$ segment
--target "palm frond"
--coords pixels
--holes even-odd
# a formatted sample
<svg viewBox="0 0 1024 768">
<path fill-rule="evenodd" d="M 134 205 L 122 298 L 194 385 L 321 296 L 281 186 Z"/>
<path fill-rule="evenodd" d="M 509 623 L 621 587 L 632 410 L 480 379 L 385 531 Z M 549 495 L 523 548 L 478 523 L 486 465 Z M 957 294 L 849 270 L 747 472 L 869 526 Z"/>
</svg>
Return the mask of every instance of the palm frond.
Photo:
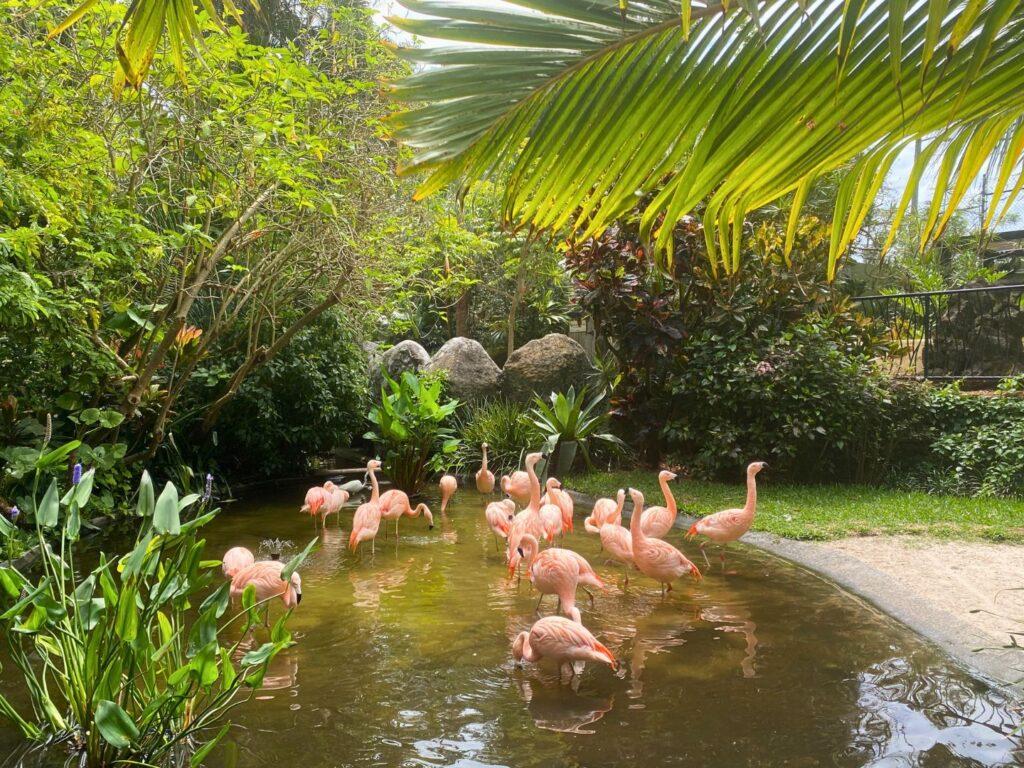
<svg viewBox="0 0 1024 768">
<path fill-rule="evenodd" d="M 408 106 L 391 119 L 395 135 L 415 150 L 407 171 L 427 174 L 418 191 L 425 196 L 458 181 L 465 187 L 485 177 L 506 179 L 505 219 L 541 229 L 568 226 L 581 237 L 595 235 L 644 199 L 640 228 L 662 259 L 672 261 L 672 228 L 680 218 L 701 208 L 712 269 L 729 274 L 738 270 L 743 217 L 751 210 L 792 194 L 797 211 L 815 178 L 842 168 L 845 174 L 834 215 L 830 274 L 852 242 L 885 176 L 900 152 L 920 137 L 939 161 L 941 185 L 929 213 L 925 241 L 936 237 L 993 154 L 1000 169 L 988 222 L 998 221 L 1005 192 L 1020 191 L 1023 141 L 1019 125 L 1024 112 L 1024 11 L 1019 0 L 905 0 L 897 3 L 878 0 L 771 0 L 718 5 L 676 1 L 560 0 L 512 0 L 483 7 L 465 1 L 399 0 L 420 18 L 391 20 L 396 26 L 424 38 L 461 42 L 402 51 L 420 70 L 394 86 L 394 97 Z M 916 168 L 910 183 L 921 182 Z"/>
</svg>

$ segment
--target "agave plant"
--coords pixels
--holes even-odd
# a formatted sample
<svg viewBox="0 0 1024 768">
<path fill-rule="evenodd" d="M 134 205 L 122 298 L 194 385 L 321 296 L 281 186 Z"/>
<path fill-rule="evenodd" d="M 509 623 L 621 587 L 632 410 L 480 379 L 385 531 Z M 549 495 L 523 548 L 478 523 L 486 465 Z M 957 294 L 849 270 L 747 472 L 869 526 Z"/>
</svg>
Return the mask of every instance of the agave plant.
<svg viewBox="0 0 1024 768">
<path fill-rule="evenodd" d="M 548 402 L 536 396 L 531 413 L 533 423 L 546 437 L 546 452 L 550 455 L 558 454 L 558 460 L 552 463 L 560 474 L 570 472 L 577 446 L 582 454 L 588 470 L 592 469 L 589 444 L 593 440 L 602 441 L 615 446 L 623 446 L 623 442 L 616 435 L 598 431 L 606 428 L 607 414 L 601 407 L 605 400 L 605 393 L 598 393 L 587 403 L 588 388 L 584 386 L 577 394 L 575 387 L 571 386 L 566 393 L 551 393 Z"/>
<path fill-rule="evenodd" d="M 427 173 L 420 195 L 491 176 L 506 179 L 505 218 L 537 229 L 570 227 L 582 238 L 595 235 L 642 200 L 641 234 L 662 260 L 671 261 L 673 225 L 684 216 L 700 209 L 711 270 L 729 275 L 738 269 L 745 213 L 787 196 L 792 202 L 785 252 L 792 248 L 801 206 L 816 178 L 843 168 L 830 239 L 829 275 L 853 240 L 894 160 L 918 139 L 923 143 L 892 225 L 889 247 L 927 166 L 938 166 L 937 189 L 924 221 L 922 244 L 937 238 L 976 177 L 988 167 L 995 187 L 985 217 L 986 226 L 1003 216 L 1024 184 L 1024 6 L 1017 0 L 743 0 L 734 3 L 684 0 L 515 0 L 482 6 L 470 0 L 398 0 L 416 16 L 390 19 L 394 25 L 421 38 L 460 43 L 402 49 L 400 55 L 420 66 L 417 72 L 394 85 L 394 96 L 409 107 L 390 120 L 396 135 L 415 151 L 409 170 Z"/>
</svg>

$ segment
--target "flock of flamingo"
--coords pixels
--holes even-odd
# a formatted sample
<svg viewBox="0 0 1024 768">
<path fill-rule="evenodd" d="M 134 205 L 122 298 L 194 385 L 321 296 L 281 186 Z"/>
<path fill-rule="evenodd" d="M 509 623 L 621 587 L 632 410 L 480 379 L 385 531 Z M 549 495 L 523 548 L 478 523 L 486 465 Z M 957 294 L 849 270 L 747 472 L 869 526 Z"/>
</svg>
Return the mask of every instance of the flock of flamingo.
<svg viewBox="0 0 1024 768">
<path fill-rule="evenodd" d="M 537 611 L 546 595 L 556 595 L 560 614 L 539 618 L 528 631 L 519 632 L 511 646 L 515 662 L 551 660 L 558 664 L 560 677 L 567 671 L 572 678 L 588 660 L 619 668 L 614 655 L 584 625 L 576 600 L 577 589 L 582 589 L 594 600 L 587 587 L 605 590 L 606 586 L 586 558 L 571 549 L 555 546 L 555 539 L 573 531 L 574 502 L 555 477 L 547 478 L 544 495 L 535 468 L 544 455 L 532 452 L 525 457 L 524 469 L 502 477 L 499 486 L 506 498 L 485 504 L 484 514 L 498 546 L 499 539 L 505 540 L 509 578 L 523 571 L 540 595 Z M 682 551 L 663 539 L 675 524 L 678 508 L 668 483 L 677 476 L 668 470 L 658 473 L 665 504 L 644 509 L 644 496 L 638 489 L 628 489 L 634 506 L 628 529 L 621 524 L 626 491 L 619 489 L 616 498 L 599 498 L 583 524 L 587 533 L 599 535 L 604 552 L 624 567 L 627 586 L 631 568 L 660 583 L 663 595 L 684 575 L 701 581 L 701 571 Z M 258 602 L 279 597 L 290 610 L 301 602 L 301 577 L 294 571 L 287 582 L 281 578 L 284 564 L 278 560 L 257 561 L 250 550 L 235 546 L 222 557 L 223 574 L 231 581 L 230 594 L 237 601 L 247 586 L 253 585 Z M 376 475 L 382 464 L 372 459 L 366 465 L 371 497 L 356 508 L 348 543 L 352 552 L 368 540 L 372 550 L 382 522 L 394 522 L 396 539 L 401 518 L 423 516 L 433 529 L 433 516 L 427 504 L 412 505 L 407 493 L 396 489 L 380 493 Z M 701 536 L 700 551 L 710 569 L 705 547 L 709 541 L 722 545 L 720 555 L 724 569 L 724 545 L 743 536 L 752 524 L 756 510 L 756 476 L 767 464 L 755 461 L 746 468 L 747 496 L 744 507 L 724 510 L 697 520 L 686 533 L 689 540 Z M 339 514 L 352 493 L 364 486 L 359 480 L 340 486 L 330 482 L 308 489 L 302 509 L 324 526 L 329 515 Z M 482 445 L 482 466 L 475 476 L 477 491 L 486 495 L 494 493 L 496 479 L 487 466 L 487 443 Z M 439 480 L 442 516 L 458 488 L 457 479 L 448 473 Z"/>
</svg>

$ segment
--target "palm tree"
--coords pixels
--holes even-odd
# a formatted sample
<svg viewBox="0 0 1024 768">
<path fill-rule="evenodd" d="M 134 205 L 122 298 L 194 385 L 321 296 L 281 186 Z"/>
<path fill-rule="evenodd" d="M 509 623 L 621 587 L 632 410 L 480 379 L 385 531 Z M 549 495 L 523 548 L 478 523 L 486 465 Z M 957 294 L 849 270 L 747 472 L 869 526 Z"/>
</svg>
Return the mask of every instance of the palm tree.
<svg viewBox="0 0 1024 768">
<path fill-rule="evenodd" d="M 921 246 L 936 239 L 980 172 L 990 169 L 995 186 L 985 222 L 997 221 L 1024 184 L 1024 11 L 1019 0 L 747 0 L 697 3 L 686 0 L 518 0 L 481 5 L 471 0 L 399 0 L 415 17 L 389 19 L 397 27 L 420 37 L 458 43 L 402 48 L 399 54 L 417 65 L 417 72 L 394 85 L 394 96 L 407 107 L 392 118 L 393 130 L 415 153 L 407 170 L 426 173 L 419 192 L 425 196 L 458 181 L 465 187 L 488 176 L 505 179 L 504 217 L 540 229 L 568 226 L 582 237 L 594 235 L 640 203 L 642 234 L 663 261 L 672 261 L 672 226 L 700 205 L 711 266 L 717 275 L 738 270 L 744 213 L 782 198 L 792 200 L 786 251 L 791 247 L 801 206 L 813 182 L 825 173 L 842 172 L 831 237 L 829 276 L 854 238 L 895 159 L 916 140 L 923 141 L 891 229 L 895 233 L 926 167 L 938 167 L 936 195 L 925 217 Z"/>
</svg>

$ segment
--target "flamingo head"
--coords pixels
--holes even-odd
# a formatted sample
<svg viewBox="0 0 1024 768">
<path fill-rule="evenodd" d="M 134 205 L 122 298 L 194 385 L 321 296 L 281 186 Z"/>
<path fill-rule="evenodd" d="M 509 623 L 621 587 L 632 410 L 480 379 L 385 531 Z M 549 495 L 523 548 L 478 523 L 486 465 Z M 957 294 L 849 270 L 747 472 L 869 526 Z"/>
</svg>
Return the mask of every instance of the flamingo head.
<svg viewBox="0 0 1024 768">
<path fill-rule="evenodd" d="M 644 501 L 644 495 L 638 490 L 631 487 L 628 491 L 634 505 L 634 510 L 642 508 Z"/>
<path fill-rule="evenodd" d="M 690 566 L 690 574 L 696 582 L 700 583 L 703 579 L 701 572 L 695 564 L 691 563 Z"/>
<path fill-rule="evenodd" d="M 756 461 L 749 464 L 747 470 L 748 474 L 755 475 L 763 469 L 768 468 L 768 463 L 761 461 Z"/>
<path fill-rule="evenodd" d="M 485 442 L 481 444 L 481 449 L 484 451 L 488 450 L 489 446 L 489 444 Z"/>
<path fill-rule="evenodd" d="M 427 505 L 422 502 L 419 506 L 420 510 L 428 523 L 428 529 L 433 529 L 434 525 L 433 516 L 431 511 Z"/>
<path fill-rule="evenodd" d="M 333 492 L 337 487 L 332 481 L 328 480 L 323 485 L 324 489 L 329 492 Z"/>
<path fill-rule="evenodd" d="M 677 474 L 667 470 L 662 470 L 659 474 L 659 479 L 665 481 L 671 481 L 677 478 Z"/>
<path fill-rule="evenodd" d="M 380 461 L 376 459 L 372 459 L 368 461 L 366 468 L 368 472 L 379 471 L 382 465 Z"/>
<path fill-rule="evenodd" d="M 290 608 L 296 606 L 302 602 L 302 586 L 301 577 L 297 571 L 291 574 L 289 581 L 289 587 L 284 594 L 286 606 Z"/>
<path fill-rule="evenodd" d="M 543 459 L 543 454 L 539 452 L 535 452 L 527 455 L 524 460 L 524 465 L 531 469 L 539 462 Z"/>
<path fill-rule="evenodd" d="M 624 489 L 619 488 L 616 495 L 617 504 L 621 506 L 624 502 L 625 497 L 625 493 Z"/>
<path fill-rule="evenodd" d="M 508 513 L 509 521 L 513 519 L 515 511 L 515 502 L 509 498 L 501 500 L 500 504 L 505 507 Z"/>
</svg>

